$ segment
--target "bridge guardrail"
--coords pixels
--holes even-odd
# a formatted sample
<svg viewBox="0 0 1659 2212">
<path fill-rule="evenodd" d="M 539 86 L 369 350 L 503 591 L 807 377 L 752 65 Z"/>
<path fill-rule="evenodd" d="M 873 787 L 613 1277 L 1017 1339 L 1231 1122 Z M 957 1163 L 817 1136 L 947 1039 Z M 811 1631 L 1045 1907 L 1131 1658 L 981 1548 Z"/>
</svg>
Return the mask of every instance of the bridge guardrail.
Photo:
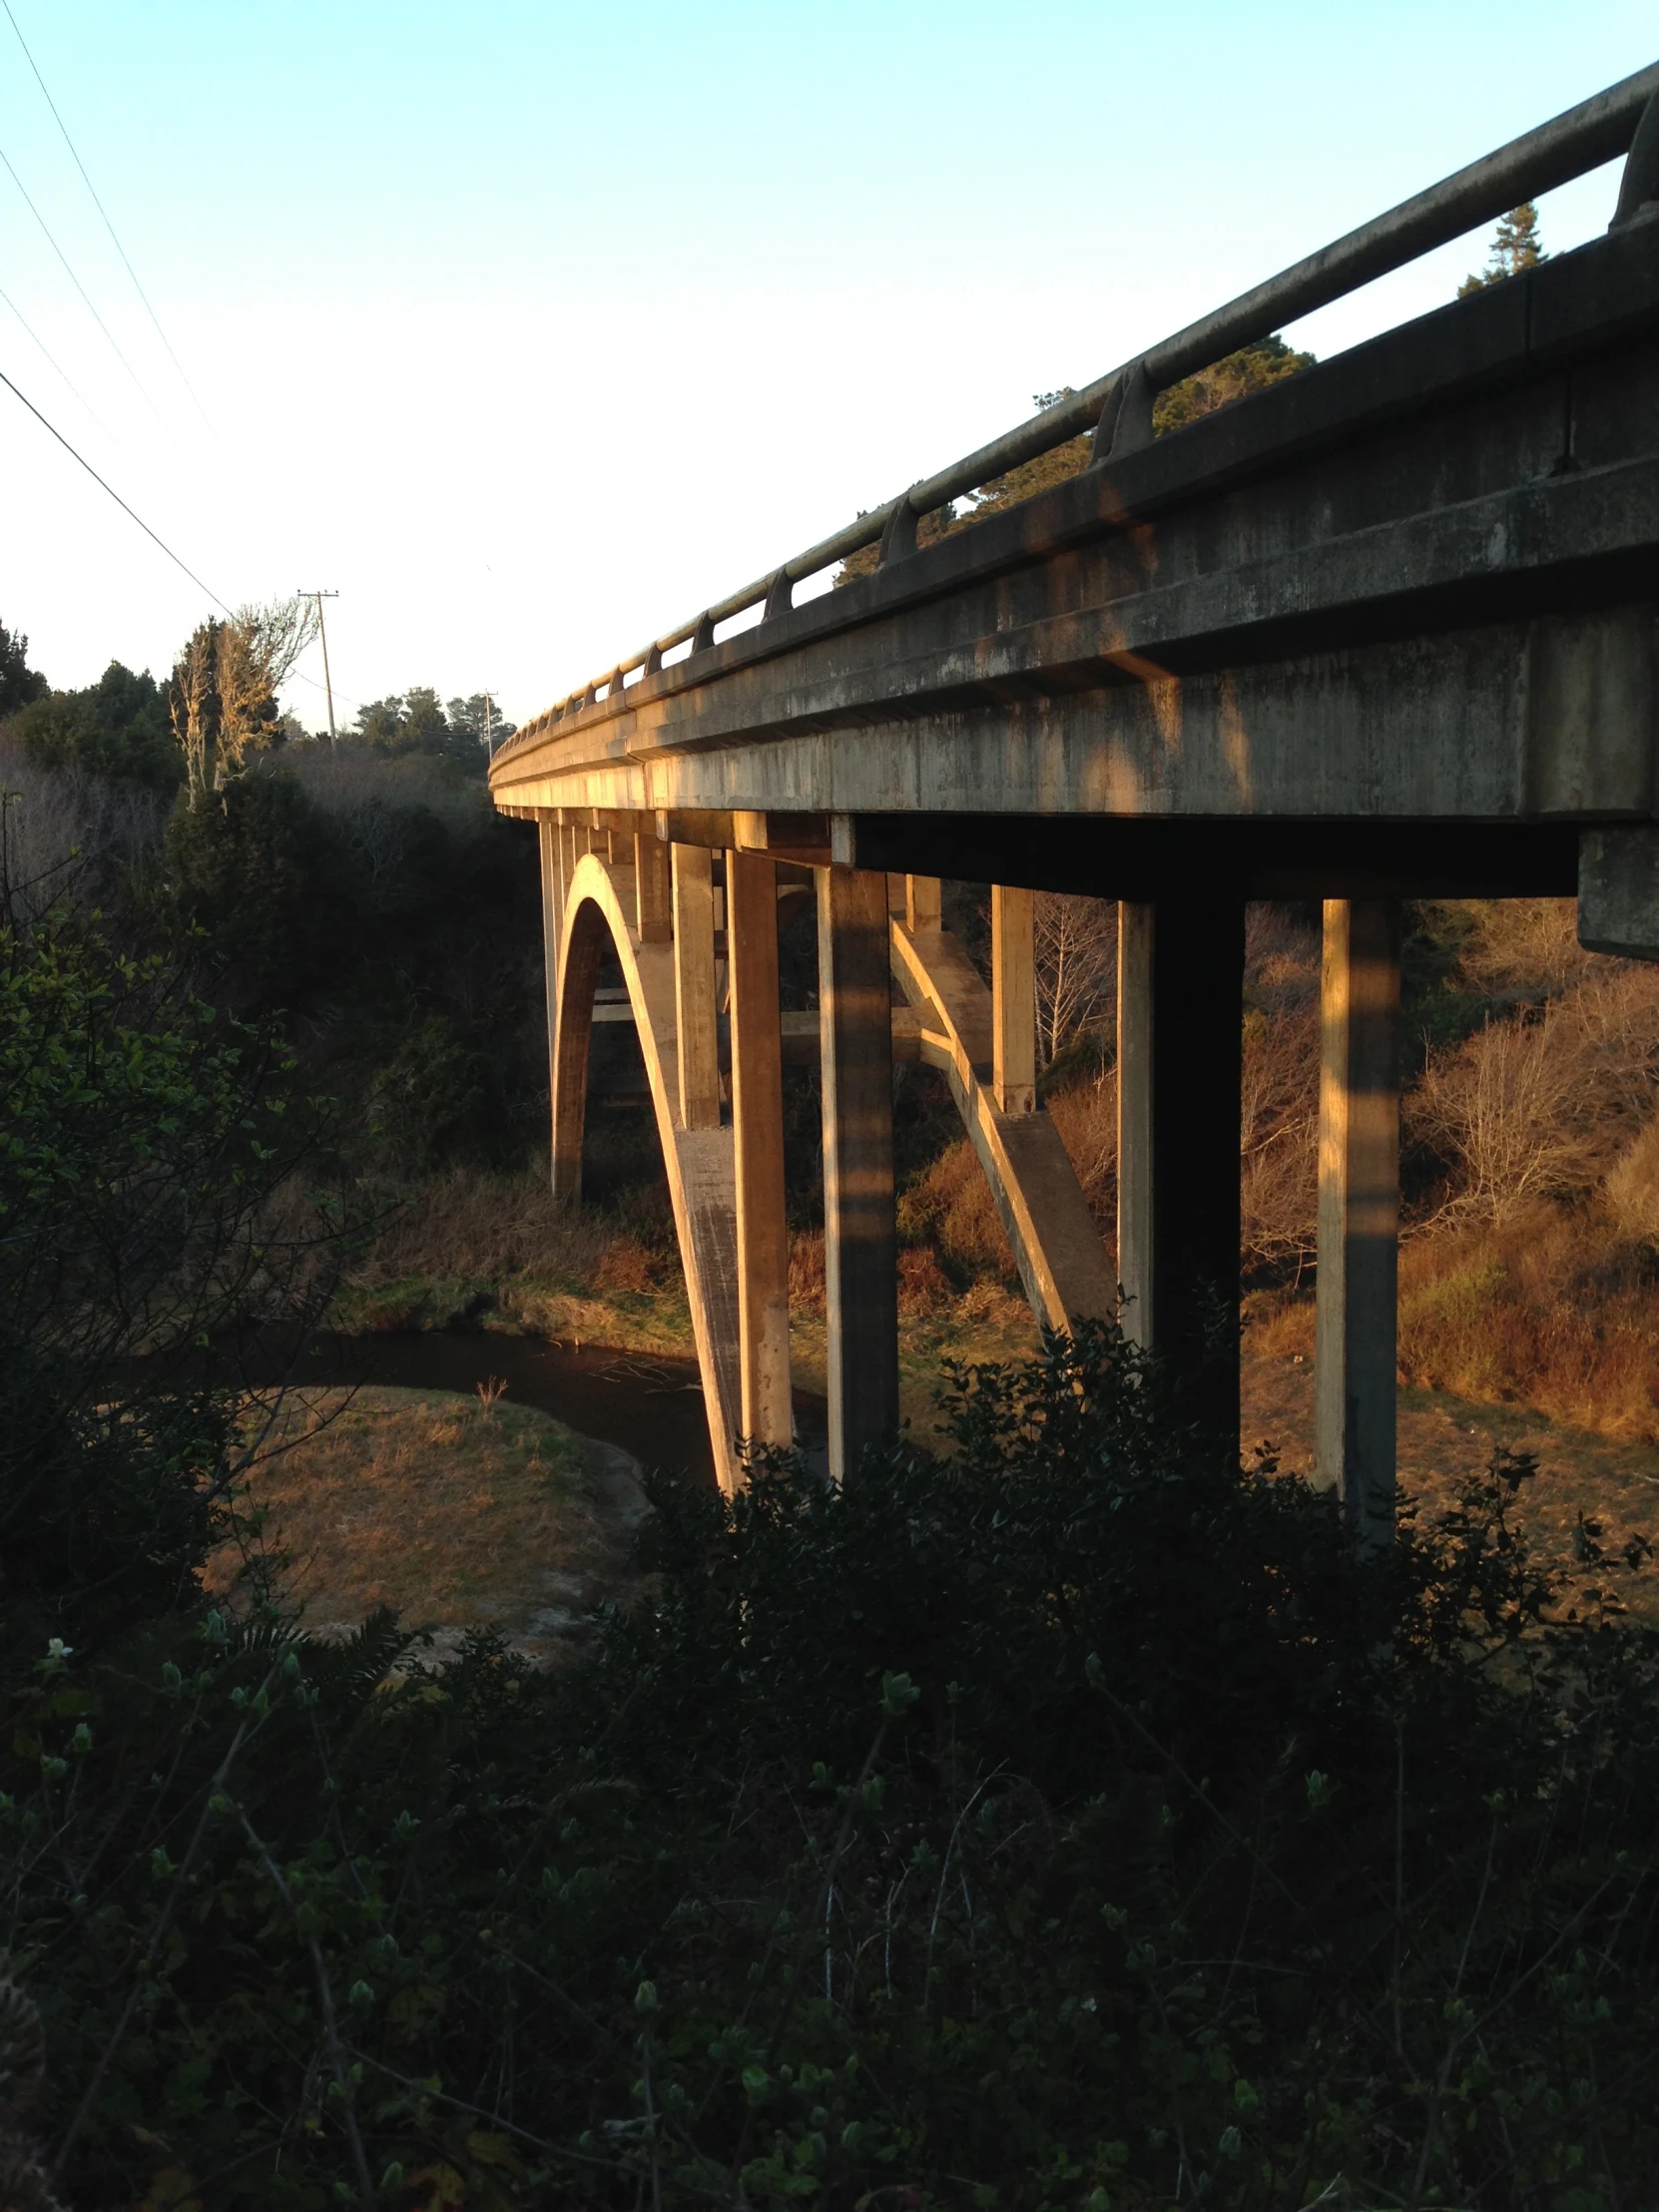
<svg viewBox="0 0 1659 2212">
<path fill-rule="evenodd" d="M 1245 345 L 1457 238 L 1543 192 L 1625 155 L 1625 169 L 1611 230 L 1659 207 L 1659 65 L 1657 61 L 1447 177 L 1163 340 L 1056 404 L 854 521 L 658 638 L 532 720 L 494 756 L 500 761 L 569 716 L 618 693 L 635 670 L 654 675 L 668 652 L 689 640 L 694 654 L 713 644 L 716 625 L 761 604 L 766 619 L 792 606 L 794 586 L 876 543 L 882 564 L 914 550 L 920 517 L 1090 430 L 1094 432 L 1091 466 L 1151 443 L 1153 402 L 1160 391 Z"/>
</svg>

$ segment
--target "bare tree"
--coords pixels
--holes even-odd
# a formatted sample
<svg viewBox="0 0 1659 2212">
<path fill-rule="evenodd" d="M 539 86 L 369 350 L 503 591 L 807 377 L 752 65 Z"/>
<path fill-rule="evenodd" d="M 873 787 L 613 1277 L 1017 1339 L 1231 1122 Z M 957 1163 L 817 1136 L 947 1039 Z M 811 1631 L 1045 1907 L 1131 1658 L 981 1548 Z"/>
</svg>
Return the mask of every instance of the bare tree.
<svg viewBox="0 0 1659 2212">
<path fill-rule="evenodd" d="M 169 801 L 153 790 L 132 784 L 112 785 L 73 769 L 44 769 L 0 739 L 0 902 L 32 924 L 71 893 L 84 906 L 107 904 L 117 895 L 120 884 L 161 841 Z"/>
<path fill-rule="evenodd" d="M 1034 944 L 1039 1066 L 1046 1068 L 1077 1035 L 1108 1020 L 1115 1002 L 1117 927 L 1115 902 L 1100 898 L 1043 891 L 1036 894 L 1034 905 Z"/>
<path fill-rule="evenodd" d="M 1438 1156 L 1448 1171 L 1436 1205 L 1417 1226 L 1428 1229 L 1472 1219 L 1500 1222 L 1541 1199 L 1576 1199 L 1595 1189 L 1649 1118 L 1659 1091 L 1659 978 L 1639 963 L 1605 963 L 1534 1015 L 1525 1011 L 1489 1021 L 1463 1043 L 1430 1053 L 1422 1077 L 1405 1102 L 1406 1134 Z"/>
<path fill-rule="evenodd" d="M 1321 936 L 1283 907 L 1254 902 L 1247 910 L 1245 1015 L 1242 1044 L 1241 1137 L 1241 1256 L 1247 1268 L 1299 1269 L 1314 1258 L 1317 1208 L 1317 1154 L 1320 1048 L 1319 1011 Z"/>
<path fill-rule="evenodd" d="M 311 600 L 294 597 L 263 606 L 247 605 L 228 621 L 209 620 L 192 635 L 175 670 L 169 701 L 175 732 L 185 756 L 192 801 L 244 771 L 248 753 L 269 743 L 276 721 L 276 695 L 301 653 L 316 636 L 317 613 Z"/>
<path fill-rule="evenodd" d="M 212 620 L 195 630 L 176 665 L 169 693 L 169 707 L 175 735 L 184 753 L 189 793 L 193 804 L 211 787 L 211 769 L 218 724 L 218 703 L 214 680 L 219 624 Z"/>
</svg>

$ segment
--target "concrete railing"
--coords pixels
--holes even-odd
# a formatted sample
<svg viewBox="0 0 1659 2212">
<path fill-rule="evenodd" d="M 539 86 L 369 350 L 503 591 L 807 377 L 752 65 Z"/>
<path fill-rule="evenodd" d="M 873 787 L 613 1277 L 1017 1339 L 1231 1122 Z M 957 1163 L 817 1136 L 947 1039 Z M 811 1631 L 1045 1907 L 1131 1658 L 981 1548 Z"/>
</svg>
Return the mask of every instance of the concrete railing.
<svg viewBox="0 0 1659 2212">
<path fill-rule="evenodd" d="M 497 760 L 544 734 L 557 722 L 621 691 L 628 676 L 660 670 L 666 654 L 689 640 L 694 654 L 713 644 L 716 626 L 759 605 L 769 618 L 791 607 L 794 587 L 874 543 L 883 563 L 913 550 L 920 517 L 1082 434 L 1094 433 L 1093 465 L 1150 443 L 1156 394 L 1196 371 L 1567 181 L 1625 155 L 1626 165 L 1612 229 L 1659 207 L 1659 66 L 1658 61 L 1432 186 L 1170 336 L 1039 414 L 847 525 L 660 637 L 539 716 L 496 753 Z"/>
</svg>

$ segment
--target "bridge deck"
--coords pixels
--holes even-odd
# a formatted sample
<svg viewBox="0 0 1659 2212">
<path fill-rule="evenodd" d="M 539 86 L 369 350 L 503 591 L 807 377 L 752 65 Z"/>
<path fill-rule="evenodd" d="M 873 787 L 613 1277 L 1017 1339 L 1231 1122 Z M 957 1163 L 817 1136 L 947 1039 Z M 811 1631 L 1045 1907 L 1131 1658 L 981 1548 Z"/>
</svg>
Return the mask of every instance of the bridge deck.
<svg viewBox="0 0 1659 2212">
<path fill-rule="evenodd" d="M 660 671 L 551 726 L 533 725 L 497 758 L 493 789 L 504 806 L 842 817 L 841 856 L 898 860 L 900 818 L 1090 816 L 1130 824 L 1547 825 L 1650 817 L 1654 803 L 1655 595 L 1659 588 L 1659 217 L 1451 305 Z M 1560 876 L 1570 848 L 1545 836 L 1525 863 Z M 779 824 L 773 842 L 809 845 L 829 830 Z"/>
<path fill-rule="evenodd" d="M 601 929 L 617 944 L 648 1055 L 698 1328 L 717 1461 L 734 1484 L 734 1359 L 748 1434 L 787 1440 L 787 1265 L 776 934 L 803 905 L 773 863 L 816 868 L 833 1471 L 885 1433 L 896 1398 L 890 1061 L 899 1045 L 945 1068 L 1041 1318 L 1064 1327 L 1130 1293 L 1125 1326 L 1183 1373 L 1189 1404 L 1218 1438 L 1236 1442 L 1243 899 L 1318 896 L 1325 904 L 1318 1251 L 1319 1464 L 1363 1543 L 1385 1541 L 1392 1517 L 1400 895 L 1579 891 L 1579 933 L 1594 948 L 1659 957 L 1659 78 L 1656 68 L 1447 181 L 726 601 L 527 727 L 491 764 L 497 806 L 540 821 L 557 1028 L 553 1067 L 556 1188 L 578 1188 L 587 1042 Z M 1501 187 L 1514 201 L 1608 157 L 1631 147 L 1609 236 L 1418 319 L 1160 440 L 1151 439 L 1151 391 L 1305 306 L 1434 244 Z M 1119 899 L 1118 1236 L 1110 1260 L 1032 1086 L 1032 887 L 1088 890 Z M 1095 458 L 1081 475 L 918 550 L 916 515 L 1095 422 Z M 993 884 L 990 988 L 940 927 L 940 875 Z M 792 585 L 880 534 L 876 569 L 796 609 Z M 911 1015 L 895 1025 L 878 944 L 893 873 L 909 879 L 888 954 Z M 732 1119 L 719 1097 L 721 1015 L 729 991 Z M 674 847 L 672 950 L 665 942 L 663 842 Z M 718 621 L 765 601 L 760 623 L 717 641 Z M 688 1165 L 694 1144 L 706 1204 L 696 1228 Z"/>
</svg>

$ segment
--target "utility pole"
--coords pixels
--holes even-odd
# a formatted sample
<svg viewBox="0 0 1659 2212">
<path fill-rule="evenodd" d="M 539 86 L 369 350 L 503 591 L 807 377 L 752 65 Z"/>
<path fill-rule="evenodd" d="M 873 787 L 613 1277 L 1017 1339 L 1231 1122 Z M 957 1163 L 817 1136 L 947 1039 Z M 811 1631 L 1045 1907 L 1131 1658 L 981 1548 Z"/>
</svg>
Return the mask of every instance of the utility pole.
<svg viewBox="0 0 1659 2212">
<path fill-rule="evenodd" d="M 492 714 L 492 695 L 486 691 L 484 695 L 484 741 L 488 761 L 493 761 Z"/>
<path fill-rule="evenodd" d="M 297 596 L 311 600 L 316 607 L 323 663 L 330 743 L 331 747 L 336 743 L 335 723 L 322 603 L 326 599 L 333 599 L 339 596 L 337 591 L 300 591 Z"/>
</svg>

